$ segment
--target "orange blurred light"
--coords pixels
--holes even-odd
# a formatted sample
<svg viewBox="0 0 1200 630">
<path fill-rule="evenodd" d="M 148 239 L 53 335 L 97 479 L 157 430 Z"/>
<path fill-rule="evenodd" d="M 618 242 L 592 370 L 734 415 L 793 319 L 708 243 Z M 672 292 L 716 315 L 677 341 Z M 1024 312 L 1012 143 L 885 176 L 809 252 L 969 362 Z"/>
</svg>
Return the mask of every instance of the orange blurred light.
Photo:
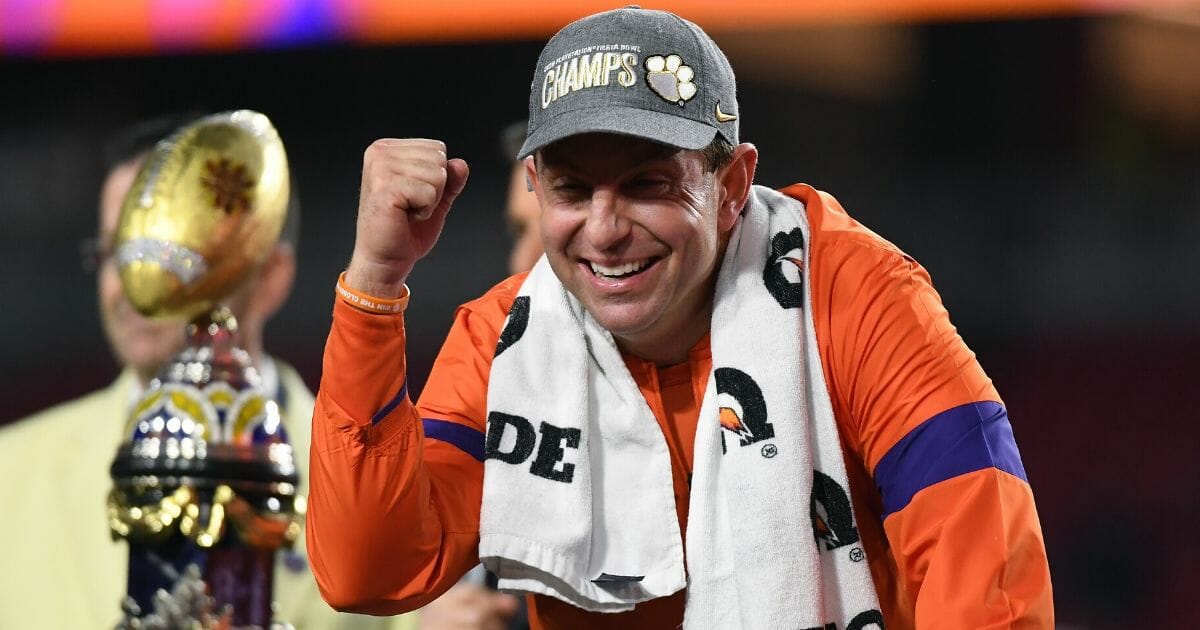
<svg viewBox="0 0 1200 630">
<path fill-rule="evenodd" d="M 153 49 L 153 44 L 150 12 L 151 0 L 115 0 L 110 3 L 100 3 L 89 0 L 61 0 L 59 27 L 51 38 L 49 48 L 56 52 L 76 54 L 90 54 L 119 51 L 130 52 Z"/>
<path fill-rule="evenodd" d="M 305 10 L 317 8 L 314 14 L 337 23 L 327 29 L 313 29 L 323 36 L 378 43 L 420 43 L 542 39 L 576 18 L 621 5 L 610 0 L 578 0 L 570 3 L 539 0 L 436 0 L 427 3 L 398 0 L 46 0 L 54 5 L 48 27 L 31 26 L 19 37 L 12 35 L 14 21 L 34 15 L 28 4 L 0 5 L 0 19 L 11 21 L 3 30 L 22 50 L 50 54 L 87 55 L 193 49 L 208 50 L 258 46 L 290 9 Z M 1196 0 L 843 0 L 780 2 L 776 0 L 665 0 L 646 7 L 672 10 L 715 33 L 812 25 L 921 22 L 942 20 L 1024 18 L 1196 6 Z"/>
</svg>

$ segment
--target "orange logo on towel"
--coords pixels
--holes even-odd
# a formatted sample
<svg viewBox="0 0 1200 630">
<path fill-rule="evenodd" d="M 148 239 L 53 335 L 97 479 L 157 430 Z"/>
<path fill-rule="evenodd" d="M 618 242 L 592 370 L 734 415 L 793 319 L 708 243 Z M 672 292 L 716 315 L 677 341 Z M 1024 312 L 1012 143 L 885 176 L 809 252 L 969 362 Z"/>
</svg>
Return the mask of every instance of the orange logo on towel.
<svg viewBox="0 0 1200 630">
<path fill-rule="evenodd" d="M 749 432 L 746 428 L 737 412 L 733 409 L 729 407 L 720 407 L 719 418 L 721 427 L 741 437 L 752 438 L 753 434 Z"/>
</svg>

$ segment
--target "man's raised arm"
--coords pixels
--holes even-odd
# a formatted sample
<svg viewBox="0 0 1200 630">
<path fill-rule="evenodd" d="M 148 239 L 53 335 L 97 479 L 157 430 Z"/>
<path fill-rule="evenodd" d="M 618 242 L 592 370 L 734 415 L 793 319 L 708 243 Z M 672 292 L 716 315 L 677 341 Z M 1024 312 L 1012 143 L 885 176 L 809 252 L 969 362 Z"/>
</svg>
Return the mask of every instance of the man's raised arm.
<svg viewBox="0 0 1200 630">
<path fill-rule="evenodd" d="M 462 511 L 441 511 L 431 499 L 434 485 L 448 481 L 424 459 L 420 418 L 407 393 L 403 312 L 408 299 L 405 282 L 415 264 L 435 246 L 450 207 L 465 185 L 469 169 L 462 159 L 447 159 L 445 145 L 437 140 L 378 140 L 365 151 L 355 247 L 349 267 L 339 280 L 332 327 L 325 350 L 322 380 L 314 411 L 307 538 L 312 567 L 324 597 L 335 608 L 375 614 L 392 614 L 417 608 L 449 588 L 476 561 L 473 537 L 461 535 L 461 524 L 445 522 Z"/>
</svg>

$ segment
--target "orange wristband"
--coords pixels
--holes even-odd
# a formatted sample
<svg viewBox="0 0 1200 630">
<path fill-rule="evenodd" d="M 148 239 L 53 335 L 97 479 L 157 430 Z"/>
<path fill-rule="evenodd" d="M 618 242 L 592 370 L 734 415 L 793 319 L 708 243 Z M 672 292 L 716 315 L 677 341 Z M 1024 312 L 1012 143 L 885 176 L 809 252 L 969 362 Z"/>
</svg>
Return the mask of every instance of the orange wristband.
<svg viewBox="0 0 1200 630">
<path fill-rule="evenodd" d="M 408 304 L 410 292 L 406 284 L 403 288 L 403 294 L 397 299 L 384 299 L 374 297 L 350 288 L 344 282 L 344 271 L 339 277 L 336 286 L 336 292 L 342 299 L 350 305 L 364 311 L 379 314 L 394 314 L 403 312 Z"/>
</svg>

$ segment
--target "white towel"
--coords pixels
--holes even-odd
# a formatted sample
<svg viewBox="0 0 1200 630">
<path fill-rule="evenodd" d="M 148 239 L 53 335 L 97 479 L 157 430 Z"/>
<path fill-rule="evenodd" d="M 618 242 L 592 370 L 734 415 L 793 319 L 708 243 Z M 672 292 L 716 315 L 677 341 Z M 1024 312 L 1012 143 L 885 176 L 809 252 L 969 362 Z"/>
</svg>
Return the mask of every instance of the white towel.
<svg viewBox="0 0 1200 630">
<path fill-rule="evenodd" d="M 697 423 L 686 563 L 676 514 L 668 443 L 611 338 L 564 288 L 543 258 L 526 279 L 507 321 L 491 371 L 480 554 L 485 565 L 500 577 L 499 588 L 551 595 L 588 611 L 615 612 L 688 588 L 685 628 L 819 628 L 833 622 L 838 629 L 883 627 L 877 599 L 854 520 L 837 430 L 819 359 L 808 301 L 807 260 L 808 225 L 802 203 L 758 185 L 733 234 L 717 279 L 711 334 L 713 365 Z"/>
</svg>

